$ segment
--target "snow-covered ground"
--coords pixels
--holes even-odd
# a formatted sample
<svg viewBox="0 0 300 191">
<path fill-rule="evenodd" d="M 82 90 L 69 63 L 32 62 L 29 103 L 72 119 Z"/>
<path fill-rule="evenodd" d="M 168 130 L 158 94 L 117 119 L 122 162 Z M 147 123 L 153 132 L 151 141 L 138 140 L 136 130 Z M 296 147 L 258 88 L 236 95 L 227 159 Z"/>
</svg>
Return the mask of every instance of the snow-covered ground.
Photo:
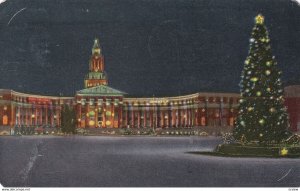
<svg viewBox="0 0 300 191">
<path fill-rule="evenodd" d="M 300 159 L 242 158 L 232 158 L 205 156 L 185 153 L 189 151 L 205 151 L 212 150 L 217 144 L 221 143 L 221 139 L 213 137 L 106 137 L 102 136 L 98 137 L 92 136 L 88 137 L 72 136 L 65 137 L 29 136 L 21 137 L 0 137 L 0 183 L 4 186 L 14 187 L 18 186 L 41 187 L 59 187 L 70 186 L 75 187 L 140 186 L 181 186 L 192 187 L 210 186 L 214 187 L 227 186 L 289 186 L 300 186 Z"/>
</svg>

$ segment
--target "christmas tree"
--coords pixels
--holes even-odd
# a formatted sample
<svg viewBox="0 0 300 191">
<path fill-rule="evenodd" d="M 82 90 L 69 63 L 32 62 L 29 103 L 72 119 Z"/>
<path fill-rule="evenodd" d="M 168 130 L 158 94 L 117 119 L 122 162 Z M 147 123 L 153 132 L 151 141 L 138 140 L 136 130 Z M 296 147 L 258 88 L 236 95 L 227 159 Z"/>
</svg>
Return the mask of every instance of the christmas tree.
<svg viewBox="0 0 300 191">
<path fill-rule="evenodd" d="M 241 140 L 249 142 L 257 141 L 261 143 L 277 143 L 287 138 L 288 134 L 287 130 L 289 126 L 288 117 L 284 103 L 282 84 L 280 77 L 282 72 L 277 67 L 277 63 L 274 56 L 272 56 L 270 41 L 267 30 L 264 24 L 264 17 L 260 14 L 255 17 L 255 25 L 252 31 L 250 41 L 250 49 L 247 57 L 245 61 L 243 70 L 241 76 L 240 89 L 241 87 L 241 96 L 238 115 L 233 133 L 234 139 L 241 141 Z"/>
</svg>

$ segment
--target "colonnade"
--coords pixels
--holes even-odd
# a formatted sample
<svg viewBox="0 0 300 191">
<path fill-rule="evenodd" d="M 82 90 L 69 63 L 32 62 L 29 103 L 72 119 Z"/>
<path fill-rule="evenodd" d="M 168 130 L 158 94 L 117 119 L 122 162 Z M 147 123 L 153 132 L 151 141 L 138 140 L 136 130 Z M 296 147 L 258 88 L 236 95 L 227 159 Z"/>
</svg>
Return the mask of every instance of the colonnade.
<svg viewBox="0 0 300 191">
<path fill-rule="evenodd" d="M 121 98 L 108 98 L 104 99 L 104 98 L 100 99 L 100 98 L 95 97 L 93 98 L 85 98 L 76 105 L 77 117 L 77 127 L 84 128 L 118 128 L 121 126 L 122 116 L 122 109 Z"/>
<path fill-rule="evenodd" d="M 237 111 L 237 100 L 232 100 L 220 98 L 204 98 L 194 97 L 191 99 L 178 101 L 174 101 L 166 99 L 162 99 L 162 101 L 152 103 L 150 98 L 143 100 L 142 98 L 136 99 L 132 98 L 123 100 L 127 103 L 123 107 L 123 120 L 122 127 L 132 127 L 136 128 L 147 127 L 161 128 L 174 127 L 186 127 L 209 126 L 233 126 Z"/>
<path fill-rule="evenodd" d="M 15 116 L 15 125 L 18 126 L 48 126 L 53 127 L 60 126 L 60 122 L 61 118 L 60 119 L 61 111 L 61 106 L 43 105 L 37 105 L 27 104 L 23 106 L 21 105 L 15 106 L 15 108 L 13 111 L 13 116 Z"/>
</svg>

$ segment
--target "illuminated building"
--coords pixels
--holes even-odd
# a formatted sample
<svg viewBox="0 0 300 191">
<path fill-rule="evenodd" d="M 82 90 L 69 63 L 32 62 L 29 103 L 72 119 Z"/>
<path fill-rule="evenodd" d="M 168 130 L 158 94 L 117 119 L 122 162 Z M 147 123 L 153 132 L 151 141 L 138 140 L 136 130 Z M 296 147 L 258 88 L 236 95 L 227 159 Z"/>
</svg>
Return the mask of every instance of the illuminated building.
<svg viewBox="0 0 300 191">
<path fill-rule="evenodd" d="M 294 86 L 289 86 L 285 87 L 284 91 L 285 93 L 285 104 L 287 108 L 287 113 L 288 111 L 290 122 L 292 132 L 293 131 L 300 131 L 300 85 L 292 85 Z"/>
<path fill-rule="evenodd" d="M 98 39 L 95 39 L 92 50 L 92 54 L 89 63 L 89 71 L 84 80 L 84 89 L 77 91 L 74 97 L 42 96 L 16 92 L 12 90 L 0 89 L 0 131 L 7 131 L 17 127 L 31 128 L 32 127 L 47 127 L 52 128 L 59 127 L 61 123 L 61 108 L 65 105 L 71 105 L 76 111 L 77 128 L 87 128 L 91 129 L 98 128 L 157 128 L 214 127 L 220 128 L 233 127 L 235 119 L 237 115 L 237 109 L 239 98 L 239 94 L 233 93 L 198 93 L 182 96 L 167 97 L 133 98 L 126 98 L 126 93 L 110 87 L 104 69 L 104 58 L 102 54 Z M 286 98 L 286 103 L 291 120 L 292 131 L 297 131 L 300 127 L 299 104 L 300 95 L 299 86 L 291 86 L 286 88 L 287 93 Z"/>
</svg>

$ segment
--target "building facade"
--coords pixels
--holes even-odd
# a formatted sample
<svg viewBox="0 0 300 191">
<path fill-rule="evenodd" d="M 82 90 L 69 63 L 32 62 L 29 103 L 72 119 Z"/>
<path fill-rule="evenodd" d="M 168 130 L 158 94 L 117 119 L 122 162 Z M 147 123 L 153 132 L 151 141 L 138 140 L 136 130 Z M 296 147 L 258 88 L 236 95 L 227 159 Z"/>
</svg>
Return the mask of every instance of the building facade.
<svg viewBox="0 0 300 191">
<path fill-rule="evenodd" d="M 285 87 L 284 91 L 285 93 L 285 104 L 287 108 L 287 113 L 288 111 L 290 121 L 291 129 L 292 131 L 297 132 L 295 131 L 300 131 L 300 85 L 292 85 L 294 86 L 289 86 Z"/>
<path fill-rule="evenodd" d="M 77 91 L 74 97 L 45 96 L 22 93 L 11 90 L 3 89 L 0 90 L 0 133 L 12 134 L 12 128 L 24 128 L 22 129 L 47 127 L 48 128 L 59 128 L 61 123 L 61 109 L 66 105 L 73 107 L 76 111 L 77 128 L 91 129 L 100 128 L 178 128 L 205 127 L 219 127 L 217 128 L 233 127 L 235 119 L 237 115 L 237 109 L 239 101 L 239 94 L 235 93 L 197 93 L 183 96 L 165 97 L 135 98 L 126 97 L 127 94 L 108 86 L 108 82 L 104 68 L 104 57 L 101 52 L 100 44 L 98 39 L 95 39 L 92 50 L 92 54 L 89 63 L 89 71 L 84 80 L 84 89 Z M 286 105 L 290 116 L 291 130 L 296 131 L 300 130 L 300 86 L 290 86 L 285 88 L 286 94 Z"/>
</svg>

